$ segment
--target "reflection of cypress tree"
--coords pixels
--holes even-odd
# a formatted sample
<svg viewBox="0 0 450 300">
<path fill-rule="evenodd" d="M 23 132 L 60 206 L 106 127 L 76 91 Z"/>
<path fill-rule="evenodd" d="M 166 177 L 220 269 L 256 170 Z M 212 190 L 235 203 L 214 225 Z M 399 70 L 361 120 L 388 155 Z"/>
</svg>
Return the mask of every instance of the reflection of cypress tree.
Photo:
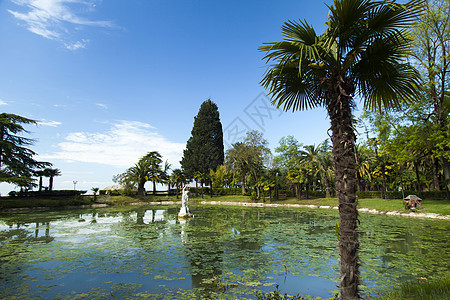
<svg viewBox="0 0 450 300">
<path fill-rule="evenodd" d="M 203 288 L 207 290 L 210 290 L 215 288 L 214 284 L 210 283 L 204 284 L 205 279 L 210 279 L 222 275 L 223 249 L 222 242 L 217 242 L 220 233 L 213 227 L 211 223 L 200 219 L 189 220 L 192 226 L 199 227 L 209 228 L 209 230 L 201 231 L 197 230 L 188 234 L 185 245 L 186 257 L 191 266 L 192 288 Z"/>
</svg>

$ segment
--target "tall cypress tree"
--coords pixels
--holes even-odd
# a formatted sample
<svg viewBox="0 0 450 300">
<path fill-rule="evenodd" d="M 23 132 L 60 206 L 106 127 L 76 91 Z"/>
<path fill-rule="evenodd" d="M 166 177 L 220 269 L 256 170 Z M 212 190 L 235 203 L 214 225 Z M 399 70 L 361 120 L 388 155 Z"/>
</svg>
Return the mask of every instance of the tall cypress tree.
<svg viewBox="0 0 450 300">
<path fill-rule="evenodd" d="M 194 119 L 194 124 L 191 132 L 191 136 L 187 142 L 186 149 L 184 150 L 183 157 L 181 161 L 181 165 L 185 173 L 188 177 L 192 178 L 195 172 L 200 172 L 204 174 L 209 174 L 210 170 L 214 170 L 224 162 L 224 155 L 223 136 L 222 125 L 220 121 L 219 113 L 217 105 L 209 99 L 201 104 L 198 114 Z"/>
</svg>

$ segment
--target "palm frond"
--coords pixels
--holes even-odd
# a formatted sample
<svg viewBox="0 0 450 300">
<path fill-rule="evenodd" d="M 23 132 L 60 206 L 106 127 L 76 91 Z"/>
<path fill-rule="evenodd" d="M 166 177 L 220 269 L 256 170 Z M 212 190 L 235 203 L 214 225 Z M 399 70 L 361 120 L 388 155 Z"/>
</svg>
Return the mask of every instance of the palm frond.
<svg viewBox="0 0 450 300">
<path fill-rule="evenodd" d="M 304 110 L 317 107 L 317 106 L 322 105 L 320 99 L 316 97 L 317 80 L 320 80 L 316 75 L 317 73 L 310 68 L 306 69 L 300 77 L 296 65 L 275 65 L 268 70 L 261 83 L 266 89 L 268 89 L 272 99 L 272 103 L 278 107 L 282 107 L 286 111 Z"/>
</svg>

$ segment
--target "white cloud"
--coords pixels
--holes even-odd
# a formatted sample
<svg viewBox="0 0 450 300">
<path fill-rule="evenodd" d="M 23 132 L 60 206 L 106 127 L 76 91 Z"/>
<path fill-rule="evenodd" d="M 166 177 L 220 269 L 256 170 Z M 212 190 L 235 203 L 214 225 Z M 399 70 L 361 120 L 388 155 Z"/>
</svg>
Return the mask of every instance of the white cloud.
<svg viewBox="0 0 450 300">
<path fill-rule="evenodd" d="M 145 154 L 150 151 L 158 151 L 162 156 L 164 161 L 168 160 L 171 164 L 175 166 L 179 165 L 185 144 L 172 142 L 168 140 L 157 132 L 156 128 L 148 124 L 135 121 L 121 121 L 113 125 L 108 131 L 103 133 L 75 132 L 66 136 L 65 141 L 58 144 L 60 151 L 51 154 L 39 155 L 44 159 L 48 160 L 57 159 L 61 159 L 68 162 L 83 162 L 104 164 L 124 168 L 128 168 L 138 161 Z"/>
<path fill-rule="evenodd" d="M 95 103 L 95 105 L 103 109 L 107 109 L 109 107 L 105 104 L 101 103 Z"/>
<path fill-rule="evenodd" d="M 98 0 L 10 0 L 23 9 L 22 11 L 12 10 L 8 10 L 15 18 L 24 22 L 29 31 L 48 39 L 60 41 L 68 50 L 75 50 L 85 48 L 88 40 L 84 39 L 80 41 L 70 41 L 69 34 L 78 30 L 80 26 L 113 27 L 113 23 L 109 21 L 100 21 L 87 19 L 78 15 L 73 11 L 84 11 L 86 12 L 93 11 Z"/>
<path fill-rule="evenodd" d="M 74 51 L 80 49 L 84 49 L 89 41 L 90 40 L 84 39 L 82 39 L 82 41 L 73 42 L 67 43 L 65 43 L 65 47 L 70 50 Z"/>
<path fill-rule="evenodd" d="M 41 121 L 37 121 L 38 125 L 54 127 L 56 127 L 62 124 L 60 123 L 62 122 L 52 121 L 48 121 L 44 119 Z"/>
<path fill-rule="evenodd" d="M 0 99 L 0 106 L 8 105 L 6 102 Z"/>
</svg>

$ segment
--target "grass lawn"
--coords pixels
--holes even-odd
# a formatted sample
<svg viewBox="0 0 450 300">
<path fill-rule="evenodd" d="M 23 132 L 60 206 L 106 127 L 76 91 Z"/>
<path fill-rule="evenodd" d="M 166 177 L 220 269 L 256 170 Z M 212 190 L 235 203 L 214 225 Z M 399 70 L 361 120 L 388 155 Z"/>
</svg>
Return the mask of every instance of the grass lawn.
<svg viewBox="0 0 450 300">
<path fill-rule="evenodd" d="M 71 198 L 54 198 L 50 199 L 40 198 L 4 198 L 0 199 L 0 209 L 17 208 L 46 207 L 58 207 L 82 205 L 92 204 L 92 197 L 73 197 Z M 161 202 L 162 204 L 167 201 L 181 201 L 181 195 L 177 200 L 176 196 L 150 196 L 143 197 L 115 196 L 98 196 L 98 203 L 105 203 L 109 205 L 125 205 L 140 202 Z M 403 203 L 401 199 L 388 200 L 380 199 L 359 199 L 359 208 L 364 208 L 375 209 L 381 211 L 406 211 L 403 207 Z M 284 200 L 273 200 L 270 203 L 267 197 L 265 203 L 288 204 L 316 205 L 319 206 L 337 206 L 337 198 L 329 198 L 307 199 L 298 200 L 292 197 Z M 422 202 L 422 208 L 417 212 L 428 213 L 436 213 L 444 215 L 450 215 L 450 201 L 446 200 L 430 200 L 424 199 Z M 246 202 L 255 202 L 250 197 L 238 195 L 220 196 L 215 196 L 212 198 L 208 195 L 204 195 L 204 198 L 198 197 L 190 197 L 191 203 L 202 201 Z M 263 203 L 260 199 L 257 203 Z"/>
<path fill-rule="evenodd" d="M 373 298 L 379 300 L 392 300 L 415 299 L 419 300 L 444 299 L 450 299 L 450 278 L 435 278 L 437 279 L 432 279 L 413 281 L 402 284 L 400 287 L 391 291 L 386 291 L 383 296 Z"/>
</svg>

